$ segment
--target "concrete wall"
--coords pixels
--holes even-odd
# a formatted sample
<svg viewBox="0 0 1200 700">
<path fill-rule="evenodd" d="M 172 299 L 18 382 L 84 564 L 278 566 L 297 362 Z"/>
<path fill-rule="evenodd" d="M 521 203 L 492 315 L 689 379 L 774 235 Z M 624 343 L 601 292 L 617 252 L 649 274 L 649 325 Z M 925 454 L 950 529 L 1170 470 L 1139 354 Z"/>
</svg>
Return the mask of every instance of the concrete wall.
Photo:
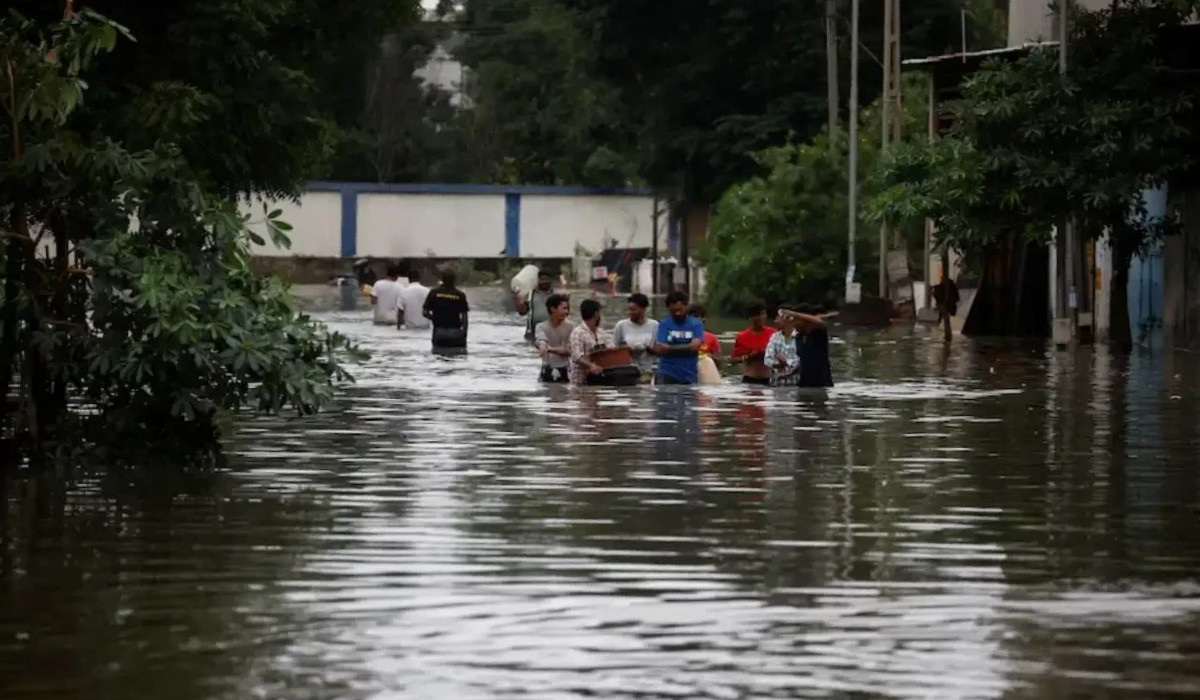
<svg viewBox="0 0 1200 700">
<path fill-rule="evenodd" d="M 278 249 L 269 243 L 256 249 L 254 254 L 267 257 L 394 258 L 572 258 L 577 245 L 593 253 L 615 244 L 618 248 L 649 248 L 652 241 L 654 199 L 647 190 L 520 186 L 338 183 L 314 183 L 297 203 L 282 201 L 268 206 L 283 209 L 282 219 L 293 225 L 291 250 Z M 248 203 L 243 210 L 259 222 L 253 225 L 261 230 L 261 204 Z"/>
<path fill-rule="evenodd" d="M 357 199 L 358 213 L 356 255 L 366 257 L 499 257 L 505 246 L 503 222 L 505 213 L 505 197 L 449 194 L 377 194 L 360 194 Z"/>
<path fill-rule="evenodd" d="M 605 197 L 532 195 L 522 197 L 520 212 L 521 254 L 539 257 L 574 257 L 577 245 L 592 253 L 599 252 L 615 243 L 618 248 L 650 248 L 652 241 L 652 227 L 653 199 L 645 196 L 619 196 Z"/>
<path fill-rule="evenodd" d="M 267 209 L 282 209 L 280 219 L 292 225 L 294 229 L 289 235 L 292 244 L 289 250 L 280 249 L 271 244 L 263 223 L 265 219 L 261 203 L 251 202 L 243 205 L 243 212 L 251 216 L 250 227 L 260 233 L 267 242 L 265 246 L 256 248 L 255 254 L 265 256 L 298 256 L 331 257 L 340 255 L 340 234 L 342 226 L 341 198 L 337 192 L 311 192 L 304 195 L 299 203 L 286 200 L 270 202 Z"/>
</svg>

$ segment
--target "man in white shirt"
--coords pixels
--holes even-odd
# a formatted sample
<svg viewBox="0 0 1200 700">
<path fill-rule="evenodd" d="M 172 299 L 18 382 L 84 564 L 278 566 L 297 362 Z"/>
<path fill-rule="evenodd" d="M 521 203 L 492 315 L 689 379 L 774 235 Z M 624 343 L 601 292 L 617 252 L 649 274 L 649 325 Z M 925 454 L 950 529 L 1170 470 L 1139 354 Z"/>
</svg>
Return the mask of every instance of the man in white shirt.
<svg viewBox="0 0 1200 700">
<path fill-rule="evenodd" d="M 398 265 L 389 264 L 386 276 L 382 279 L 376 282 L 372 288 L 371 295 L 374 312 L 373 320 L 376 325 L 391 325 L 399 323 L 399 303 L 400 293 L 407 284 L 400 281 Z"/>
<path fill-rule="evenodd" d="M 419 328 L 423 329 L 430 327 L 430 321 L 423 314 L 423 308 L 430 290 L 420 283 L 419 275 L 410 274 L 412 280 L 399 294 L 399 326 L 410 329 Z"/>
</svg>

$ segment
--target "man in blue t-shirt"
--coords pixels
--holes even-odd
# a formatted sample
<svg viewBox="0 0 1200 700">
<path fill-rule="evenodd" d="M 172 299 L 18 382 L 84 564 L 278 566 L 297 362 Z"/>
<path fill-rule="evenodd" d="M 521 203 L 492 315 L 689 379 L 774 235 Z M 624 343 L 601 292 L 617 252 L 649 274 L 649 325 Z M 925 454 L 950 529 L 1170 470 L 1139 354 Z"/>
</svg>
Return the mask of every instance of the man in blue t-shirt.
<svg viewBox="0 0 1200 700">
<path fill-rule="evenodd" d="M 656 339 L 655 354 L 659 356 L 658 384 L 670 384 L 689 385 L 696 384 L 698 379 L 698 354 L 703 342 L 704 327 L 702 322 L 688 314 L 688 299 L 686 294 L 678 290 L 667 295 L 666 302 L 670 315 L 659 323 Z"/>
</svg>

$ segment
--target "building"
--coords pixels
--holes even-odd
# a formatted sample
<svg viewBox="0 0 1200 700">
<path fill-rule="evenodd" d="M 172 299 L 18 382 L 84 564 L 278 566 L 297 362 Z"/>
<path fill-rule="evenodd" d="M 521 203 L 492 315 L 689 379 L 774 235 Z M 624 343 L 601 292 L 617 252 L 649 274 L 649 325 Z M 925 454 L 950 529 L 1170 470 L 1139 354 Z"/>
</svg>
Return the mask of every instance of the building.
<svg viewBox="0 0 1200 700">
<path fill-rule="evenodd" d="M 996 254 L 983 273 L 984 283 L 974 304 L 985 308 L 978 319 L 974 308 L 965 326 L 966 333 L 989 334 L 1050 335 L 1053 329 L 1057 341 L 1106 339 L 1109 331 L 1113 255 L 1104 241 L 1074 241 L 1068 254 L 1067 237 L 1055 233 L 1053 245 L 1046 247 L 1020 242 Z M 1183 223 L 1183 234 L 1134 259 L 1129 271 L 1128 292 L 1130 325 L 1135 342 L 1152 347 L 1165 343 L 1196 344 L 1200 338 L 1200 197 L 1174 183 L 1174 191 L 1158 190 L 1143 193 L 1151 217 L 1174 215 Z M 1061 30 L 1058 14 L 1046 0 L 1010 0 L 1007 48 L 905 61 L 906 65 L 930 73 L 934 102 L 954 99 L 963 79 L 988 58 L 1020 57 L 1033 46 L 1056 45 Z M 1164 30 L 1164 45 L 1175 46 L 1194 41 L 1193 31 L 1181 37 Z M 1110 0 L 1074 0 L 1076 5 L 1089 10 L 1105 9 Z M 949 126 L 942 118 L 931 120 L 931 135 L 935 136 Z M 1068 260 L 1075 272 L 1067 272 Z"/>
<path fill-rule="evenodd" d="M 580 258 L 590 259 L 606 250 L 656 250 L 667 242 L 658 240 L 655 223 L 656 200 L 650 191 L 637 188 L 609 188 L 415 183 L 380 184 L 376 183 L 316 182 L 296 201 L 269 202 L 267 208 L 283 210 L 280 218 L 292 225 L 290 248 L 280 249 L 268 242 L 253 249 L 259 270 L 277 272 L 294 282 L 323 282 L 344 271 L 353 258 L 424 260 L 432 265 L 447 261 L 471 260 L 477 267 L 496 267 L 516 259 L 553 262 L 565 268 Z M 242 207 L 253 229 L 265 234 L 261 204 L 249 202 Z"/>
</svg>

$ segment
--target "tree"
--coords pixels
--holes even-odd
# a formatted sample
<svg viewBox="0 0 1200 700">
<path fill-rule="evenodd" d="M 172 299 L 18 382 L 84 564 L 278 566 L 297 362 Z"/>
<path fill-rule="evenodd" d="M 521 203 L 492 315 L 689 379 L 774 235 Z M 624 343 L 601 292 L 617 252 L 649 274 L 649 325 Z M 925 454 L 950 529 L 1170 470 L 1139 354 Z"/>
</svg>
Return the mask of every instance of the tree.
<svg viewBox="0 0 1200 700">
<path fill-rule="evenodd" d="M 0 335 L 0 381 L 16 403 L 5 402 L 3 429 L 10 440 L 40 454 L 62 442 L 66 427 L 95 428 L 87 434 L 119 440 L 135 436 L 172 439 L 186 446 L 212 445 L 217 412 L 249 404 L 268 412 L 290 407 L 304 414 L 329 403 L 335 383 L 348 379 L 342 362 L 360 353 L 343 338 L 299 312 L 294 299 L 279 282 L 254 275 L 250 267 L 250 234 L 229 191 L 256 180 L 281 191 L 295 191 L 300 183 L 279 179 L 302 160 L 257 174 L 217 155 L 190 160 L 193 134 L 211 128 L 215 97 L 182 82 L 125 85 L 96 69 L 101 57 L 119 47 L 126 29 L 88 10 L 49 25 L 15 16 L 0 21 L 0 64 L 5 67 L 0 138 L 8 146 L 0 162 L 0 190 L 6 193 L 0 227 L 5 239 Z M 286 244 L 287 225 L 265 211 L 267 229 L 278 244 Z M 110 107 L 121 93 L 129 102 L 114 112 L 97 111 L 89 100 L 98 91 Z M 129 122 L 134 104 L 143 107 L 138 134 Z M 308 152 L 304 144 L 293 144 L 296 155 Z M 263 105 L 263 114 L 272 114 L 278 105 Z M 73 402 L 82 402 L 85 411 L 70 411 Z"/>
<path fill-rule="evenodd" d="M 1159 39 L 1163 27 L 1179 26 L 1190 13 L 1190 3 L 1119 0 L 1109 10 L 1076 13 L 1071 24 L 1071 66 L 1066 76 L 1059 75 L 1056 50 L 1036 50 L 1013 63 L 990 62 L 966 81 L 952 130 L 945 140 L 899 149 L 882 164 L 878 178 L 885 192 L 874 204 L 875 217 L 901 221 L 929 217 L 937 224 L 941 245 L 972 251 L 989 251 L 1003 235 L 1014 234 L 1046 242 L 1054 225 L 1071 219 L 1084 237 L 1106 238 L 1112 247 L 1114 267 L 1110 327 L 1112 345 L 1127 350 L 1131 345 L 1127 306 L 1128 267 L 1134 255 L 1155 244 L 1169 228 L 1167 222 L 1146 218 L 1143 192 L 1194 166 L 1195 145 L 1190 124 L 1195 122 L 1194 96 L 1176 84 Z"/>
<path fill-rule="evenodd" d="M 308 180 L 328 172 L 332 155 L 360 124 L 366 99 L 367 63 L 378 54 L 380 37 L 419 20 L 419 0 L 358 0 L 336 4 L 314 0 L 194 0 L 148 3 L 137 0 L 93 0 L 88 7 L 127 28 L 137 40 L 121 43 L 91 71 L 87 117 L 134 149 L 152 147 L 156 129 L 144 129 L 145 119 L 176 120 L 184 103 L 199 116 L 184 130 L 176 129 L 176 145 L 197 174 L 227 194 L 292 195 Z M 15 0 L 16 7 L 36 22 L 46 24 L 62 15 L 62 4 L 38 0 Z"/>
<path fill-rule="evenodd" d="M 472 68 L 468 93 L 472 107 L 461 112 L 460 136 L 466 137 L 464 147 L 474 151 L 483 171 L 474 173 L 476 178 L 505 183 L 627 185 L 633 173 L 627 163 L 631 138 L 616 109 L 616 90 L 600 77 L 596 63 L 599 52 L 577 16 L 556 0 L 467 0 L 457 18 L 457 29 L 463 39 L 454 56 Z"/>
<path fill-rule="evenodd" d="M 716 204 L 710 230 L 710 240 L 701 254 L 707 266 L 710 303 L 725 311 L 738 311 L 748 301 L 760 299 L 772 304 L 790 301 L 816 302 L 833 307 L 842 296 L 847 260 L 848 179 L 844 131 L 831 135 L 826 131 L 804 144 L 788 144 L 755 154 L 763 174 L 730 187 Z M 867 127 L 879 125 L 881 104 L 877 101 L 861 113 L 859 156 L 864 171 L 869 171 L 880 158 L 880 130 Z M 927 119 L 925 82 L 905 80 L 904 91 L 912 97 L 903 103 L 903 132 L 916 135 Z M 872 279 L 877 273 L 880 228 L 861 227 L 856 249 L 859 279 Z M 909 223 L 895 231 L 910 250 L 923 245 L 922 225 Z M 868 200 L 876 194 L 871 182 L 863 182 L 859 193 Z"/>
</svg>

